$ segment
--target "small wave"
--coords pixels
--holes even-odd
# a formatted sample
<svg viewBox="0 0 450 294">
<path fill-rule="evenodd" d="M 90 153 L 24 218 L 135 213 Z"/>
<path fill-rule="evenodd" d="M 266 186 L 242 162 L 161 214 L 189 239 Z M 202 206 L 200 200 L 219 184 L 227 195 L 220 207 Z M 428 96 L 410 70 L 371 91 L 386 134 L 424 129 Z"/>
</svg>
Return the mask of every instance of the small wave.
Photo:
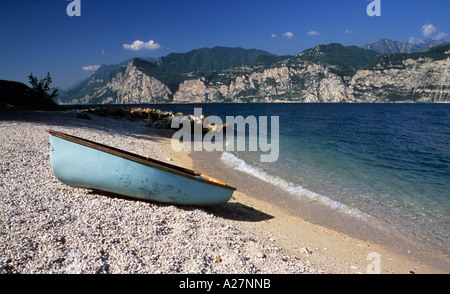
<svg viewBox="0 0 450 294">
<path fill-rule="evenodd" d="M 222 162 L 235 169 L 252 175 L 268 183 L 272 184 L 281 188 L 293 195 L 301 196 L 305 196 L 312 200 L 320 202 L 331 208 L 359 218 L 368 221 L 369 217 L 358 210 L 336 201 L 332 199 L 291 183 L 279 178 L 269 175 L 259 168 L 246 163 L 244 160 L 228 152 L 223 152 L 221 158 Z"/>
</svg>

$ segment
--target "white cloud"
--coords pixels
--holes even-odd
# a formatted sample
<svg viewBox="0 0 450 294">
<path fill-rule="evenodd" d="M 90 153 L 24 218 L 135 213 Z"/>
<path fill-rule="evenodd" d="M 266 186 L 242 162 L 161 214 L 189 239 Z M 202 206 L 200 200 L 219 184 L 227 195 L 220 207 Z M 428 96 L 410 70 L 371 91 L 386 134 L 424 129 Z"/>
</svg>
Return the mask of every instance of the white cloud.
<svg viewBox="0 0 450 294">
<path fill-rule="evenodd" d="M 100 68 L 100 65 L 88 65 L 90 66 L 85 66 L 81 68 L 85 71 L 95 71 Z"/>
<path fill-rule="evenodd" d="M 321 35 L 321 33 L 314 30 L 311 31 L 310 30 L 307 34 L 311 36 L 316 36 Z"/>
<path fill-rule="evenodd" d="M 410 37 L 408 43 L 415 45 L 421 44 L 425 42 L 421 39 L 414 37 Z"/>
<path fill-rule="evenodd" d="M 444 32 L 440 32 L 440 33 L 432 39 L 437 40 L 441 40 L 449 36 L 448 35 L 448 34 Z"/>
<path fill-rule="evenodd" d="M 123 48 L 129 50 L 136 51 L 144 49 L 151 50 L 157 49 L 161 48 L 160 44 L 156 43 L 155 41 L 151 40 L 147 42 L 146 43 L 140 40 L 136 40 L 131 44 L 123 44 Z"/>
<path fill-rule="evenodd" d="M 428 37 L 433 34 L 436 30 L 436 27 L 434 25 L 430 24 L 425 24 L 421 29 L 421 31 L 424 37 Z"/>
<path fill-rule="evenodd" d="M 435 26 L 431 24 L 426 24 L 422 26 L 421 31 L 423 36 L 428 39 L 432 38 L 434 40 L 441 40 L 449 36 L 446 32 L 441 32 L 437 33 L 437 30 Z M 426 42 L 422 39 L 412 36 L 411 38 L 410 36 L 408 43 L 415 45 L 417 45 L 425 43 Z M 431 36 L 435 35 L 434 36 L 434 37 Z"/>
<path fill-rule="evenodd" d="M 291 32 L 287 32 L 282 35 L 290 39 L 293 37 L 293 33 Z"/>
<path fill-rule="evenodd" d="M 344 33 L 347 34 L 351 34 L 354 32 L 349 29 L 346 29 Z"/>
<path fill-rule="evenodd" d="M 271 36 L 272 38 L 276 38 L 278 36 L 276 34 L 272 34 Z"/>
</svg>

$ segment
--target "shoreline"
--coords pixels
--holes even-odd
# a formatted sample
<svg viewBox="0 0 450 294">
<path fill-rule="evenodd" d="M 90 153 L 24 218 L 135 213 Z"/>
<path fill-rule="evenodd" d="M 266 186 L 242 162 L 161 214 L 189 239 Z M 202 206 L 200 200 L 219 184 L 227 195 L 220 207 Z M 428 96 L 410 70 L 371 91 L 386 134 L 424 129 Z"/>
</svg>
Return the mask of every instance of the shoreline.
<svg viewBox="0 0 450 294">
<path fill-rule="evenodd" d="M 229 168 L 215 158 L 218 154 L 197 152 L 174 152 L 170 146 L 171 130 L 147 128 L 143 123 L 94 116 L 92 121 L 76 119 L 73 112 L 41 112 L 0 110 L 1 150 L 5 155 L 1 163 L 0 172 L 0 273 L 199 273 L 289 273 L 365 273 L 368 266 L 367 253 L 378 252 L 381 256 L 381 273 L 449 273 L 447 262 L 443 268 L 419 261 L 411 254 L 400 254 L 369 240 L 359 239 L 312 221 L 316 211 L 306 206 L 302 217 L 291 212 L 291 202 L 274 202 L 266 192 L 279 193 L 274 187 Z M 227 204 L 209 208 L 182 207 L 129 199 L 82 189 L 76 189 L 60 183 L 52 174 L 49 161 L 48 138 L 45 132 L 48 127 L 125 150 L 196 170 L 217 178 L 238 189 Z"/>
<path fill-rule="evenodd" d="M 267 241 L 275 243 L 291 254 L 302 260 L 313 263 L 320 268 L 324 268 L 331 273 L 347 274 L 358 273 L 365 273 L 370 262 L 368 255 L 373 252 L 380 254 L 381 268 L 381 274 L 441 274 L 450 273 L 450 264 L 441 256 L 422 248 L 354 216 L 348 215 L 319 203 L 294 199 L 285 191 L 259 179 L 225 165 L 220 159 L 220 152 L 194 151 L 186 151 L 176 152 L 170 149 L 170 137 L 165 143 L 175 163 L 200 172 L 205 173 L 237 188 L 230 202 L 232 204 L 239 204 L 238 210 L 253 210 L 252 216 L 242 217 L 235 217 L 236 225 L 245 230 L 260 236 L 266 236 Z M 259 215 L 270 216 L 258 222 L 253 221 Z M 224 215 L 234 214 L 233 209 L 225 209 Z M 213 209 L 219 213 L 221 206 Z M 271 197 L 280 193 L 283 197 Z M 269 231 L 271 237 L 267 237 Z"/>
<path fill-rule="evenodd" d="M 10 111 L 0 109 L 0 132 L 2 159 L 0 163 L 0 273 L 45 274 L 270 274 L 328 273 L 328 272 L 288 255 L 283 249 L 237 227 L 232 217 L 206 208 L 172 205 L 140 200 L 98 191 L 70 187 L 60 182 L 52 173 L 50 162 L 50 147 L 46 130 L 50 129 L 80 137 L 144 156 L 167 162 L 177 161 L 169 158 L 170 154 L 165 146 L 167 139 L 160 133 L 149 136 L 144 133 L 149 130 L 143 122 L 133 122 L 123 119 L 93 116 L 92 120 L 76 119 L 74 112 Z"/>
</svg>

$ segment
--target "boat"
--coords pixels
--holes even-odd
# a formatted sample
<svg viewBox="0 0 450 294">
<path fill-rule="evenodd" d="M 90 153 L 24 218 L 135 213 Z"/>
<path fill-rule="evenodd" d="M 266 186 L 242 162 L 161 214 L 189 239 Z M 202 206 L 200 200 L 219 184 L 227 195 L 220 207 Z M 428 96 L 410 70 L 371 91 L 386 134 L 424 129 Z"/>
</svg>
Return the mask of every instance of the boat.
<svg viewBox="0 0 450 294">
<path fill-rule="evenodd" d="M 57 179 L 69 186 L 80 188 L 103 191 L 139 199 L 171 204 L 193 206 L 212 206 L 227 203 L 236 189 L 218 180 L 203 174 L 188 169 L 135 154 L 88 140 L 59 132 L 48 130 L 50 139 L 50 157 L 52 170 Z"/>
</svg>

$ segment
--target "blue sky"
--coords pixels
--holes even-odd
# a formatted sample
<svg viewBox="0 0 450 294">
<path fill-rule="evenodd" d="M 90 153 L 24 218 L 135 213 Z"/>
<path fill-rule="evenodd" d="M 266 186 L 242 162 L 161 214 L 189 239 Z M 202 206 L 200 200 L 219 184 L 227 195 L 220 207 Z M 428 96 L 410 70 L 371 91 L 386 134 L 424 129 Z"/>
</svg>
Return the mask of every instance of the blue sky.
<svg viewBox="0 0 450 294">
<path fill-rule="evenodd" d="M 163 0 L 81 0 L 81 16 L 68 16 L 65 9 L 73 0 L 0 0 L 0 79 L 19 81 L 28 84 L 27 76 L 31 73 L 41 78 L 49 71 L 53 79 L 53 85 L 65 89 L 88 76 L 96 66 L 103 64 L 116 64 L 132 57 L 161 57 L 173 52 L 185 52 L 204 47 L 224 46 L 262 49 L 280 55 L 295 54 L 317 45 L 336 42 L 346 45 L 362 45 L 375 42 L 382 38 L 388 38 L 405 42 L 412 40 L 416 42 L 429 38 L 442 38 L 450 41 L 450 0 L 381 0 L 381 16 L 368 17 L 366 8 L 373 1 L 363 0 L 318 0 L 314 1 L 212 0 L 207 1 Z"/>
</svg>

